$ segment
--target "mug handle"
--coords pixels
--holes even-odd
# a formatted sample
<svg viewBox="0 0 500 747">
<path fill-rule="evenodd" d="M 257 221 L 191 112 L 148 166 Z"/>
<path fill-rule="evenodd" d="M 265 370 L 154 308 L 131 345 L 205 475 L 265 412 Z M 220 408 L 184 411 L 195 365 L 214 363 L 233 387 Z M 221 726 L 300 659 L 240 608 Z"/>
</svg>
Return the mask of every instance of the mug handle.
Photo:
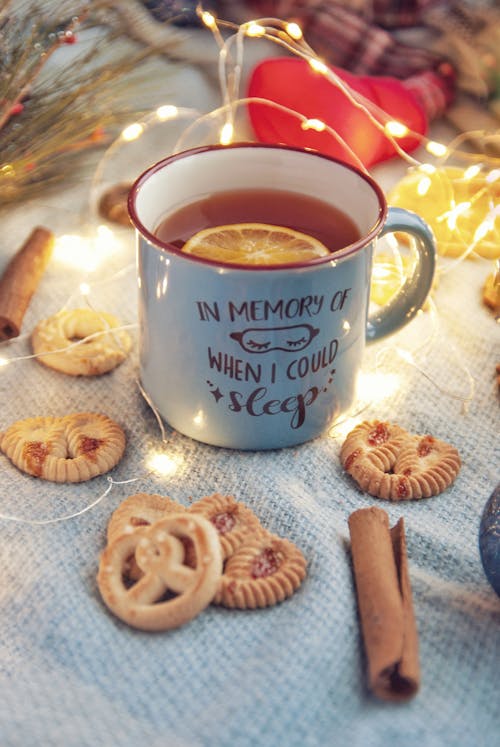
<svg viewBox="0 0 500 747">
<path fill-rule="evenodd" d="M 405 282 L 396 295 L 381 309 L 377 310 L 368 316 L 366 336 L 368 342 L 372 342 L 393 333 L 405 325 L 413 318 L 424 303 L 431 288 L 435 272 L 436 258 L 436 247 L 433 232 L 424 220 L 414 213 L 401 208 L 389 207 L 385 224 L 378 238 L 388 233 L 396 232 L 406 232 L 416 239 L 417 256 L 418 261 L 413 273 Z"/>
</svg>

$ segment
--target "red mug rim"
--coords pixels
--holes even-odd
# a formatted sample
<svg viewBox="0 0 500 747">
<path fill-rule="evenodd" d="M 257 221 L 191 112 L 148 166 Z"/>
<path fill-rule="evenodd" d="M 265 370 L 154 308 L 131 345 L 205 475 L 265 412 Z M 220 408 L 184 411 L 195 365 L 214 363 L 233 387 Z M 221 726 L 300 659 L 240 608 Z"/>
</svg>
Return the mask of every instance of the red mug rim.
<svg viewBox="0 0 500 747">
<path fill-rule="evenodd" d="M 145 170 L 134 182 L 129 192 L 127 204 L 130 218 L 135 228 L 153 247 L 170 252 L 189 261 L 227 270 L 235 269 L 249 271 L 269 271 L 305 268 L 326 264 L 357 252 L 369 244 L 377 235 L 386 218 L 388 208 L 383 190 L 371 176 L 352 165 L 317 151 L 285 145 L 250 142 L 238 142 L 225 145 L 209 145 L 192 148 L 167 156 Z M 144 225 L 137 214 L 136 199 L 141 186 L 155 173 L 171 163 L 185 157 L 215 150 L 232 149 L 256 148 L 297 152 L 311 155 L 336 164 L 354 173 L 368 184 L 377 196 L 379 207 L 378 217 L 370 230 L 358 240 L 335 252 L 331 255 L 294 263 L 253 265 L 222 262 L 185 253 L 174 245 L 161 240 Z"/>
</svg>

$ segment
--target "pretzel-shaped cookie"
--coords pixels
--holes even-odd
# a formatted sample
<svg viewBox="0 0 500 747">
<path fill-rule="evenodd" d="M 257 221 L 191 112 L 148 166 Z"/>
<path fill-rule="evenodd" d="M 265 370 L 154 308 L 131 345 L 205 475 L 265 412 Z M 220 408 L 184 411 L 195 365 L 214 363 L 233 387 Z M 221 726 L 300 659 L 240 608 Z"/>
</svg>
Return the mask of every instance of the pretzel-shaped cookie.
<svg viewBox="0 0 500 747">
<path fill-rule="evenodd" d="M 116 329 L 120 324 L 116 316 L 103 312 L 85 308 L 81 309 L 63 310 L 40 322 L 32 332 L 32 347 L 40 362 L 49 367 L 69 375 L 78 376 L 94 376 L 103 374 L 113 369 L 125 359 L 131 347 L 130 337 L 126 331 Z M 82 344 L 73 344 L 78 340 L 83 340 Z"/>
<path fill-rule="evenodd" d="M 201 516 L 184 513 L 167 515 L 151 526 L 116 537 L 106 548 L 101 556 L 97 581 L 104 603 L 121 620 L 134 627 L 145 630 L 158 631 L 177 627 L 189 621 L 206 607 L 213 599 L 222 574 L 222 555 L 217 532 L 210 522 Z M 123 569 L 132 553 L 143 575 L 133 586 L 128 587 L 123 577 Z M 184 538 L 193 543 L 197 567 L 192 568 L 184 564 Z M 162 599 L 167 592 L 175 592 L 177 596 Z"/>
<path fill-rule="evenodd" d="M 109 543 L 117 536 L 134 531 L 138 527 L 151 525 L 170 513 L 178 513 L 186 510 L 184 506 L 169 498 L 154 494 L 138 493 L 125 499 L 113 513 L 108 523 L 107 532 L 107 542 Z M 132 554 L 124 568 L 124 576 L 131 581 L 138 581 L 143 574 Z M 190 562 L 185 557 L 184 562 L 188 564 L 195 564 L 192 543 L 186 538 L 183 542 L 186 554 L 191 553 Z"/>
<path fill-rule="evenodd" d="M 35 417 L 15 422 L 0 436 L 0 450 L 21 470 L 33 476 L 55 482 L 82 482 L 109 471 L 120 461 L 125 448 L 125 434 L 118 424 L 106 416 L 98 413 L 78 413 L 60 417 Z"/>
<path fill-rule="evenodd" d="M 216 494 L 204 497 L 192 504 L 188 510 L 201 515 L 210 520 L 218 532 L 224 559 L 230 557 L 239 546 L 245 541 L 249 534 L 256 535 L 264 531 L 257 517 L 244 503 L 237 502 L 233 496 Z"/>
<path fill-rule="evenodd" d="M 230 608 L 251 609 L 267 607 L 282 601 L 291 596 L 300 585 L 306 574 L 306 561 L 301 551 L 290 541 L 264 531 L 260 536 L 250 539 L 238 548 L 234 554 L 228 559 L 213 602 Z"/>
</svg>

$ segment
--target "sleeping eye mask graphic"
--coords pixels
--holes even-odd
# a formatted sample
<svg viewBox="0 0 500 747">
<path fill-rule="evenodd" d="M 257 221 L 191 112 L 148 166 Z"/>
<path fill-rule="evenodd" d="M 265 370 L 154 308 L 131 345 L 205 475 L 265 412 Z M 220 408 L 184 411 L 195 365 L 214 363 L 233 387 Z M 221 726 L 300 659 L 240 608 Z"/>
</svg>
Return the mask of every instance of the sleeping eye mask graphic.
<svg viewBox="0 0 500 747">
<path fill-rule="evenodd" d="M 302 324 L 284 327 L 262 328 L 249 328 L 240 332 L 234 332 L 230 334 L 231 338 L 237 341 L 246 352 L 255 353 L 264 353 L 276 350 L 281 350 L 287 352 L 293 352 L 300 351 L 307 347 L 310 343 L 319 333 L 319 329 L 307 324 Z"/>
</svg>

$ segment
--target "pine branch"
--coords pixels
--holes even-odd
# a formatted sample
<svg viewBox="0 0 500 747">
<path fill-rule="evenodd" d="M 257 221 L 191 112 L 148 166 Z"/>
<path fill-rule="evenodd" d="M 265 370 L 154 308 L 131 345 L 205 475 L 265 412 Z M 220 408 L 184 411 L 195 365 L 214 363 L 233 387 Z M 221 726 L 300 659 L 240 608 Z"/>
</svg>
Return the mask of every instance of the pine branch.
<svg viewBox="0 0 500 747">
<path fill-rule="evenodd" d="M 108 5 L 105 1 L 94 0 L 90 14 L 88 3 L 62 0 L 55 11 L 52 4 L 50 15 L 40 2 L 0 0 L 0 206 L 33 197 L 41 190 L 55 185 L 75 172 L 85 151 L 106 144 L 131 114 L 129 106 L 124 103 L 127 86 L 143 61 L 156 52 L 150 48 L 143 48 L 138 52 L 117 55 L 111 60 L 101 60 L 100 49 L 113 50 L 119 30 L 101 28 L 98 12 Z M 80 32 L 99 28 L 99 38 L 88 50 L 76 55 L 69 66 L 47 63 L 54 58 L 64 44 L 77 43 Z"/>
</svg>

